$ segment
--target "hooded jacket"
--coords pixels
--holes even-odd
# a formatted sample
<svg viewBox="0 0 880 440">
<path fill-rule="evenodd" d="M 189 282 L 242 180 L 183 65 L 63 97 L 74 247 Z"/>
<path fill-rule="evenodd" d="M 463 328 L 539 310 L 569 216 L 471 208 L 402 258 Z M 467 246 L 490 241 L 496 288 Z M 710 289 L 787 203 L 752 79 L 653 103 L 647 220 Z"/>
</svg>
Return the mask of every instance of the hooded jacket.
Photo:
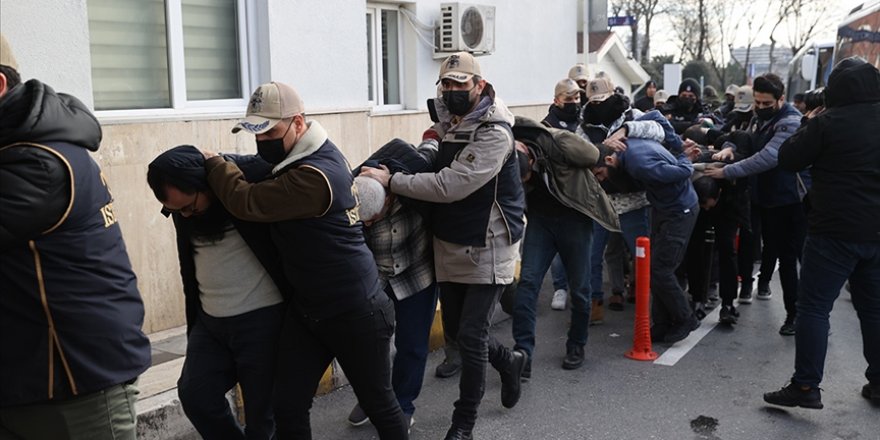
<svg viewBox="0 0 880 440">
<path fill-rule="evenodd" d="M 514 122 L 514 116 L 500 99 L 485 93 L 473 112 L 459 119 L 439 123 L 454 123 L 444 134 L 441 145 L 441 153 L 445 145 L 467 143 L 455 156 L 449 165 L 435 164 L 435 168 L 442 166 L 437 172 L 408 175 L 401 173 L 394 173 L 389 184 L 390 190 L 396 194 L 433 203 L 434 254 L 437 280 L 467 284 L 509 284 L 513 282 L 519 242 L 523 234 L 524 196 L 517 166 L 515 176 L 508 176 L 505 169 L 511 161 L 517 164 L 510 127 Z M 473 214 L 478 210 L 455 204 L 481 191 L 494 181 L 499 185 L 492 191 L 494 199 L 488 199 L 488 220 L 481 216 L 486 205 L 480 206 L 480 224 L 486 224 L 483 245 L 457 243 L 439 238 L 437 228 L 440 215 Z M 442 106 L 442 100 L 436 101 Z"/>
<path fill-rule="evenodd" d="M 0 99 L 0 312 L 0 407 L 66 399 L 92 393 L 136 379 L 150 365 L 150 345 L 142 330 L 144 309 L 103 174 L 88 152 L 99 149 L 101 129 L 96 119 L 80 101 L 71 96 L 58 93 L 35 79 L 12 89 Z"/>
<path fill-rule="evenodd" d="M 590 218 L 602 225 L 607 230 L 620 231 L 619 219 L 613 208 L 609 199 L 590 169 L 596 162 L 599 156 L 597 148 L 577 135 L 561 129 L 547 128 L 533 120 L 517 116 L 513 130 L 516 138 L 537 149 L 536 160 L 539 170 L 537 178 L 546 186 L 549 192 L 558 203 Z"/>
<path fill-rule="evenodd" d="M 215 202 L 208 211 L 217 210 L 215 215 L 228 219 L 261 264 L 285 299 L 290 298 L 292 289 L 284 274 L 279 254 L 271 239 L 269 224 L 265 223 L 243 221 L 229 214 L 219 202 Z M 199 284 L 196 274 L 195 249 L 192 240 L 195 235 L 197 218 L 184 216 L 179 213 L 171 213 L 175 228 L 178 256 L 185 300 L 187 334 L 191 331 L 197 321 L 198 313 L 202 308 Z M 165 152 L 150 163 L 149 167 L 160 169 L 169 175 L 187 182 L 189 186 L 202 191 L 210 191 L 207 181 L 203 154 L 193 146 L 182 146 Z M 224 159 L 233 162 L 241 169 L 245 179 L 249 182 L 257 182 L 269 176 L 272 166 L 257 156 L 228 154 L 223 155 Z"/>
<path fill-rule="evenodd" d="M 812 187 L 809 194 L 810 209 L 808 213 L 808 233 L 849 241 L 880 241 L 880 152 L 880 71 L 870 64 L 850 58 L 840 62 L 831 73 L 826 90 L 826 111 L 809 120 L 779 148 L 779 167 L 789 171 L 799 171 L 809 167 L 812 178 Z"/>
</svg>

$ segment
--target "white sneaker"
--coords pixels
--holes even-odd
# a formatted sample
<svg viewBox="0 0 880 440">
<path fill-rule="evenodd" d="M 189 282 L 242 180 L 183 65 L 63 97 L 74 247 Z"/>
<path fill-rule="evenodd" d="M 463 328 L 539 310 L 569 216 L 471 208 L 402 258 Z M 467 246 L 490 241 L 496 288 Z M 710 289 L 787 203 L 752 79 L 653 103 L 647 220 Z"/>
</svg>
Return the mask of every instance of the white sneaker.
<svg viewBox="0 0 880 440">
<path fill-rule="evenodd" d="M 567 298 L 568 294 L 565 289 L 559 289 L 554 292 L 553 297 L 551 303 L 551 309 L 556 310 L 565 310 L 566 306 Z"/>
</svg>

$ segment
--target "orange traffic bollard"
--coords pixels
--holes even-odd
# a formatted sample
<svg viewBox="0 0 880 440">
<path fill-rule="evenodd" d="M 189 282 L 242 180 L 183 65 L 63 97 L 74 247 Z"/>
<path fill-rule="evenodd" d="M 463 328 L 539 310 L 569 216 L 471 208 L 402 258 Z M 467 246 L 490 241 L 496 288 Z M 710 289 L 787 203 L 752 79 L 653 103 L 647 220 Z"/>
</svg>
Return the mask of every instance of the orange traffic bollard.
<svg viewBox="0 0 880 440">
<path fill-rule="evenodd" d="M 636 277 L 636 310 L 634 324 L 633 347 L 624 355 L 632 359 L 646 361 L 652 361 L 658 358 L 658 354 L 652 350 L 652 343 L 650 333 L 650 254 L 650 240 L 646 237 L 638 237 L 636 241 L 635 269 Z"/>
</svg>

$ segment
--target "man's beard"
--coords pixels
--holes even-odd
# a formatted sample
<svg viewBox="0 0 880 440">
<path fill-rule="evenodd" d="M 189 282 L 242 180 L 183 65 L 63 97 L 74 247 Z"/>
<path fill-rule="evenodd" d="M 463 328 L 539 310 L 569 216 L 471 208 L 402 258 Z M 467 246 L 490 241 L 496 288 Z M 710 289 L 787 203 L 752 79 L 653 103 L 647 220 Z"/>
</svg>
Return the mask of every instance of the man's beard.
<svg viewBox="0 0 880 440">
<path fill-rule="evenodd" d="M 227 231 L 231 230 L 232 226 L 231 221 L 231 217 L 222 204 L 215 200 L 205 212 L 199 215 L 190 217 L 192 228 L 192 234 L 194 238 L 214 243 L 222 239 Z"/>
</svg>

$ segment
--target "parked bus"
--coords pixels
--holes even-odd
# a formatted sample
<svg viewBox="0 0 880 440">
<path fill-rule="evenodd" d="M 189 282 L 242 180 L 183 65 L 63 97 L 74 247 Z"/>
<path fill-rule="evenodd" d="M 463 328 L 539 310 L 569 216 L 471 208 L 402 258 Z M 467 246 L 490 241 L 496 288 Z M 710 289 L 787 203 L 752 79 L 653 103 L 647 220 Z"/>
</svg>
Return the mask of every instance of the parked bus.
<svg viewBox="0 0 880 440">
<path fill-rule="evenodd" d="M 789 65 L 789 72 L 786 91 L 787 99 L 791 100 L 795 94 L 825 86 L 833 66 L 838 61 L 853 56 L 861 56 L 880 69 L 880 0 L 869 4 L 863 4 L 853 9 L 839 25 L 835 42 L 812 42 L 807 44 L 794 56 Z"/>
<path fill-rule="evenodd" d="M 835 46 L 833 42 L 810 42 L 794 55 L 789 64 L 788 84 L 786 86 L 786 94 L 789 101 L 793 100 L 793 95 L 825 86 L 833 66 L 833 52 Z"/>
<path fill-rule="evenodd" d="M 838 27 L 837 38 L 834 53 L 834 62 L 853 56 L 861 56 L 880 69 L 880 0 L 872 5 L 862 5 L 854 9 Z"/>
</svg>

